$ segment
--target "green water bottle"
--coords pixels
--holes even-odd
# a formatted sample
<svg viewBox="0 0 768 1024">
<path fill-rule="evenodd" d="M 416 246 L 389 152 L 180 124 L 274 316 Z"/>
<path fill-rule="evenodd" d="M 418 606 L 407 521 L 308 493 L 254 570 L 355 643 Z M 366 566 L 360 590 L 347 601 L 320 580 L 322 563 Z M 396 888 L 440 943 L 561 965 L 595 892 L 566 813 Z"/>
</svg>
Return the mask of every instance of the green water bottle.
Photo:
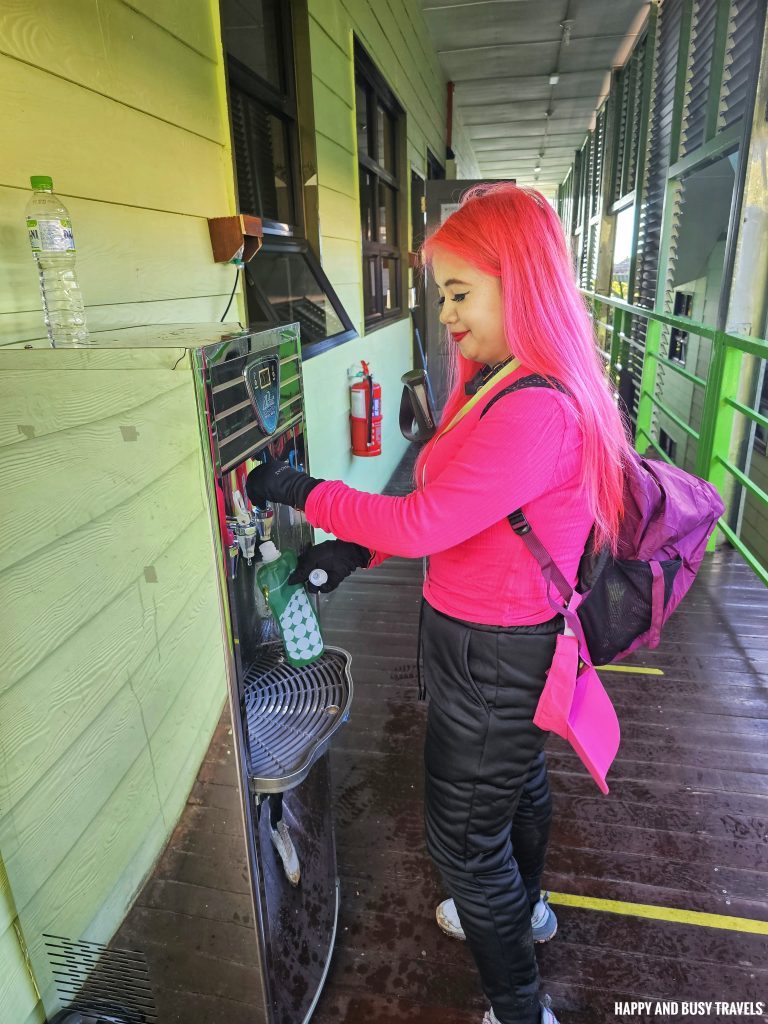
<svg viewBox="0 0 768 1024">
<path fill-rule="evenodd" d="M 313 662 L 322 654 L 324 646 L 317 617 L 304 588 L 301 584 L 290 584 L 286 581 L 297 565 L 297 555 L 292 551 L 280 552 L 272 541 L 266 541 L 260 545 L 262 561 L 256 572 L 257 585 L 262 591 L 275 618 L 284 643 L 286 662 L 295 667 L 302 667 Z"/>
</svg>

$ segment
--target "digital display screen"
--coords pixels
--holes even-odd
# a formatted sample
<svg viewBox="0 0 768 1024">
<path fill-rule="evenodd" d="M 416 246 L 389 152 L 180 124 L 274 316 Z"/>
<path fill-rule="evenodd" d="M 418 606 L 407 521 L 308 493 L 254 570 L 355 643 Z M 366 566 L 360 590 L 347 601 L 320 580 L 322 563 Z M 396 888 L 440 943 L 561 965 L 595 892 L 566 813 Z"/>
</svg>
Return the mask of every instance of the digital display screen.
<svg viewBox="0 0 768 1024">
<path fill-rule="evenodd" d="M 260 389 L 264 388 L 269 387 L 271 381 L 269 367 L 262 367 L 259 371 L 259 385 Z"/>
</svg>

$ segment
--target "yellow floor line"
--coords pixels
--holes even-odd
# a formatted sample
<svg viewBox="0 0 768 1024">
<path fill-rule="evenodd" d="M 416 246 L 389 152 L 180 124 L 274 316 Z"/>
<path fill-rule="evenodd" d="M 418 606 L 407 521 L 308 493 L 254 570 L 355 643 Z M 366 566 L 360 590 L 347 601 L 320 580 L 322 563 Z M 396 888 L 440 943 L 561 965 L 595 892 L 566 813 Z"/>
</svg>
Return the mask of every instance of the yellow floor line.
<svg viewBox="0 0 768 1024">
<path fill-rule="evenodd" d="M 663 676 L 664 672 L 660 669 L 656 668 L 625 665 L 616 665 L 611 664 L 607 665 L 601 665 L 595 666 L 597 671 L 603 671 L 620 672 L 632 674 L 642 674 Z"/>
<path fill-rule="evenodd" d="M 757 934 L 768 935 L 768 922 L 756 920 L 664 907 L 551 892 L 548 898 L 553 905 L 570 906 L 610 913 L 667 921 L 677 923 Z"/>
</svg>

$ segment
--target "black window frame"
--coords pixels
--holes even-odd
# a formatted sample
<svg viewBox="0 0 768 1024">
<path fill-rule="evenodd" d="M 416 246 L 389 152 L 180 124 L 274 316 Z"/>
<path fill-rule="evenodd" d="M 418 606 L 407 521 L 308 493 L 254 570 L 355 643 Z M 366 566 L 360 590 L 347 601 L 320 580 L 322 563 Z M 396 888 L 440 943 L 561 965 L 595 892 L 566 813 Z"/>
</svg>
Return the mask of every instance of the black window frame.
<svg viewBox="0 0 768 1024">
<path fill-rule="evenodd" d="M 681 328 L 673 327 L 670 332 L 669 343 L 669 359 L 683 366 L 686 366 L 689 333 Z M 675 316 L 690 318 L 692 311 L 694 297 L 693 293 L 676 290 L 675 294 L 673 312 Z"/>
<path fill-rule="evenodd" d="M 380 185 L 393 189 L 395 194 L 394 226 L 396 237 L 394 243 L 377 241 L 379 229 L 379 208 L 378 197 L 370 207 L 372 215 L 371 240 L 367 239 L 361 229 L 364 325 L 366 333 L 401 319 L 407 315 L 403 269 L 406 264 L 405 251 L 407 233 L 403 212 L 403 204 L 408 186 L 403 184 L 403 161 L 405 114 L 385 80 L 356 38 L 355 40 L 355 114 L 357 118 L 357 91 L 360 86 L 366 95 L 366 119 L 369 153 L 363 153 L 358 145 L 358 178 L 360 193 L 361 224 L 367 187 L 365 181 L 367 175 L 371 175 L 376 196 Z M 377 149 L 376 112 L 379 105 L 392 120 L 392 137 L 394 174 L 379 163 Z M 383 260 L 394 261 L 392 276 L 395 286 L 395 296 L 389 308 L 384 307 Z M 376 289 L 369 289 L 369 272 L 372 265 Z"/>
<path fill-rule="evenodd" d="M 431 150 L 427 147 L 427 180 L 446 180 L 446 173 L 445 166 L 439 160 Z"/>
<path fill-rule="evenodd" d="M 756 408 L 759 413 L 764 416 L 768 416 L 768 361 L 763 369 L 763 375 L 759 393 L 757 397 Z M 756 424 L 754 444 L 756 450 L 760 453 L 764 455 L 768 454 L 768 428 L 763 427 L 761 424 Z"/>
<path fill-rule="evenodd" d="M 659 434 L 659 447 L 668 457 L 673 463 L 676 461 L 677 449 L 678 445 L 676 440 L 664 429 L 660 427 Z"/>
<path fill-rule="evenodd" d="M 237 152 L 233 134 L 232 145 L 232 155 L 239 212 L 260 217 L 265 224 L 290 229 L 297 234 L 305 235 L 305 216 L 302 185 L 297 96 L 295 73 L 291 4 L 278 2 L 275 6 L 282 75 L 282 89 L 277 87 L 227 52 L 225 41 L 223 43 L 228 90 L 228 105 L 231 120 L 232 101 L 231 96 L 233 89 L 253 99 L 286 126 L 291 197 L 294 218 L 293 222 L 282 222 L 266 216 L 258 209 L 244 209 L 240 201 Z M 222 38 L 224 41 L 224 27 L 222 22 Z"/>
<path fill-rule="evenodd" d="M 293 236 L 288 228 L 280 225 L 265 226 L 263 246 L 252 260 L 245 266 L 245 284 L 246 300 L 249 310 L 266 312 L 266 317 L 249 316 L 249 329 L 264 330 L 278 326 L 285 326 L 286 321 L 277 316 L 265 291 L 259 283 L 258 274 L 254 272 L 262 253 L 295 253 L 303 256 L 343 326 L 342 331 L 328 337 L 312 342 L 301 340 L 302 360 L 306 360 L 357 337 L 357 332 L 312 249 L 305 239 Z M 253 298 L 248 302 L 249 292 Z"/>
</svg>

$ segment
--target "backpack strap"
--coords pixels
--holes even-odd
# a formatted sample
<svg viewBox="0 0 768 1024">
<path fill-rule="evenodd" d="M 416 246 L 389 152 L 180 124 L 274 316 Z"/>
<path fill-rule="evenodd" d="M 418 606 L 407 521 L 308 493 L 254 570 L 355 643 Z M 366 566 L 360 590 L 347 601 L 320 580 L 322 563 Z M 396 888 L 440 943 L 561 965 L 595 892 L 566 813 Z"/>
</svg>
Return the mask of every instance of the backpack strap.
<svg viewBox="0 0 768 1024">
<path fill-rule="evenodd" d="M 548 379 L 542 375 L 538 374 L 530 374 L 519 379 L 510 385 L 495 394 L 488 403 L 480 414 L 481 419 L 497 401 L 508 394 L 529 388 L 538 388 L 555 389 L 565 394 L 569 394 L 568 389 L 558 381 L 552 379 Z"/>
<path fill-rule="evenodd" d="M 575 611 L 568 608 L 574 595 L 574 591 L 544 545 L 531 526 L 520 507 L 506 517 L 516 535 L 520 537 L 530 553 L 539 565 L 546 583 L 548 600 L 553 609 L 564 616 L 568 625 L 579 639 L 581 650 L 586 650 L 582 627 Z M 516 381 L 493 396 L 480 414 L 481 419 L 495 403 L 508 394 L 529 388 L 545 388 L 558 390 L 562 393 L 569 394 L 567 388 L 559 382 L 550 380 L 539 374 L 531 374 Z M 565 609 L 556 603 L 550 593 L 550 587 L 553 584 L 565 602 Z"/>
</svg>

